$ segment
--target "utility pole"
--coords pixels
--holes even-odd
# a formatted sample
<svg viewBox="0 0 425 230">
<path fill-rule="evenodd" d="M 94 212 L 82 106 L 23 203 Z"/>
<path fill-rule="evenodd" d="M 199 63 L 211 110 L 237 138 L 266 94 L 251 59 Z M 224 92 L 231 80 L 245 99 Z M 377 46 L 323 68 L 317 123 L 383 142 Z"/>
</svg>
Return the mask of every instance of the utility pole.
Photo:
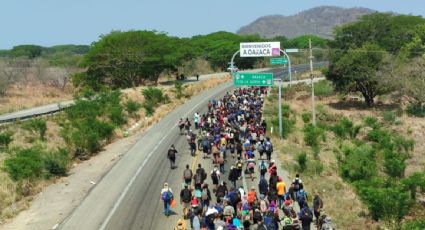
<svg viewBox="0 0 425 230">
<path fill-rule="evenodd" d="M 313 71 L 313 58 L 314 58 L 312 54 L 312 48 L 311 39 L 309 39 L 309 43 L 310 57 L 310 74 L 312 93 L 312 122 L 313 126 L 316 126 L 316 121 L 315 104 L 314 88 L 314 84 L 313 80 L 314 78 Z"/>
</svg>

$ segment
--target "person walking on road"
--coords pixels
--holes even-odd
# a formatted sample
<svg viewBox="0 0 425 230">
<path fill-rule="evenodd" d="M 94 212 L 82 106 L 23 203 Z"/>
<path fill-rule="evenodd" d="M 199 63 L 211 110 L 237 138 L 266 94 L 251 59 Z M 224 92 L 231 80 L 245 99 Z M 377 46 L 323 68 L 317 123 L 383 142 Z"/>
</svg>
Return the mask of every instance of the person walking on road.
<svg viewBox="0 0 425 230">
<path fill-rule="evenodd" d="M 177 151 L 174 146 L 174 145 L 175 144 L 171 145 L 170 149 L 168 150 L 167 157 L 170 161 L 170 168 L 173 169 L 174 169 L 175 165 L 175 163 Z"/>
<path fill-rule="evenodd" d="M 237 188 L 236 184 L 236 180 L 237 181 L 239 177 L 239 173 L 237 168 L 235 166 L 231 166 L 230 172 L 229 173 L 228 180 L 231 181 L 234 188 Z"/>
<path fill-rule="evenodd" d="M 313 203 L 313 210 L 315 218 L 315 223 L 317 227 L 319 223 L 320 214 L 321 210 L 323 207 L 323 202 L 321 198 L 319 196 L 317 192 L 314 194 Z"/>
<path fill-rule="evenodd" d="M 190 143 L 191 156 L 195 156 L 196 154 L 196 149 L 197 151 L 195 140 L 191 140 Z"/>
<path fill-rule="evenodd" d="M 281 177 L 278 177 L 278 181 L 276 185 L 277 194 L 278 196 L 278 202 L 279 208 L 281 208 L 283 207 L 283 203 L 285 198 L 284 196 L 286 193 L 286 186 Z"/>
<path fill-rule="evenodd" d="M 163 213 L 167 216 L 168 216 L 171 214 L 171 210 L 170 208 L 171 202 L 173 198 L 173 194 L 171 188 L 169 188 L 168 183 L 164 183 L 164 186 L 161 191 L 161 200 L 162 200 L 164 205 L 164 209 Z"/>
<path fill-rule="evenodd" d="M 183 189 L 181 190 L 180 195 L 180 203 L 183 207 L 183 216 L 185 220 L 187 217 L 191 202 L 192 194 L 191 190 L 189 189 L 187 184 L 185 184 Z"/>
<path fill-rule="evenodd" d="M 198 129 L 199 127 L 200 115 L 196 112 L 195 111 L 194 117 L 194 121 L 195 129 Z"/>
<path fill-rule="evenodd" d="M 183 173 L 183 177 L 185 185 L 188 185 L 190 187 L 191 185 L 193 174 L 192 170 L 190 169 L 188 164 L 187 163 L 186 168 Z"/>
</svg>

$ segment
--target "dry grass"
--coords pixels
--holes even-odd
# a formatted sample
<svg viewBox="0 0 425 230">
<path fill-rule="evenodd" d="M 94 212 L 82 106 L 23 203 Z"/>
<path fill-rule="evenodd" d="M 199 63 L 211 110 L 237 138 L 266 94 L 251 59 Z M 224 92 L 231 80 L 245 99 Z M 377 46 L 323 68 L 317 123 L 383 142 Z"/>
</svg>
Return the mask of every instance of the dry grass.
<svg viewBox="0 0 425 230">
<path fill-rule="evenodd" d="M 62 101 L 72 99 L 73 92 L 74 90 L 71 85 L 63 91 L 56 87 L 44 85 L 37 82 L 32 82 L 25 85 L 12 85 L 7 92 L 7 95 L 1 98 L 0 99 L 0 114 L 2 114 L 17 111 L 34 107 Z"/>
<path fill-rule="evenodd" d="M 327 141 L 321 145 L 320 160 L 324 167 L 323 172 L 318 175 L 308 169 L 316 164 L 310 148 L 304 145 L 303 134 L 301 130 L 304 122 L 299 118 L 296 123 L 297 129 L 291 134 L 287 140 L 281 141 L 275 138 L 276 148 L 281 153 L 280 157 L 284 167 L 290 172 L 291 177 L 294 177 L 298 170 L 297 164 L 295 158 L 298 153 L 307 151 L 308 155 L 307 171 L 302 174 L 302 178 L 305 183 L 307 190 L 310 194 L 319 193 L 323 200 L 325 213 L 330 215 L 336 224 L 338 229 L 378 229 L 380 224 L 373 221 L 366 217 L 367 209 L 362 203 L 351 185 L 343 181 L 338 174 L 338 169 L 337 160 L 333 149 L 337 148 L 337 142 L 332 133 L 328 132 L 327 137 Z M 406 161 L 407 166 L 406 171 L 406 175 L 410 175 L 414 172 L 423 171 L 425 167 L 425 144 L 423 141 L 425 138 L 425 120 L 422 118 L 408 117 L 404 115 L 396 119 L 400 121 L 400 124 L 389 127 L 397 133 L 409 138 L 413 138 L 416 142 L 415 148 L 412 154 L 412 158 Z M 392 104 L 384 103 L 372 109 L 366 108 L 356 103 L 352 103 L 348 102 L 342 106 L 337 105 L 338 97 L 319 98 L 316 105 L 321 105 L 329 114 L 348 117 L 356 123 L 361 123 L 365 116 L 372 116 L 382 120 L 382 112 L 390 109 L 394 109 Z M 303 92 L 299 92 L 295 97 L 287 102 L 298 115 L 306 111 L 311 111 L 311 104 L 310 99 L 302 96 Z M 415 213 L 411 215 L 418 217 L 424 214 Z M 366 131 L 363 129 L 359 135 L 364 136 Z M 266 106 L 270 106 L 270 103 L 266 102 Z M 406 218 L 413 218 L 409 216 Z"/>
<path fill-rule="evenodd" d="M 28 208 L 33 197 L 45 187 L 55 182 L 55 178 L 48 180 L 41 180 L 24 184 L 28 188 L 30 193 L 26 196 L 19 195 L 18 190 L 23 186 L 16 182 L 12 181 L 6 172 L 0 171 L 0 224 L 6 219 L 14 217 L 19 212 Z M 170 103 L 160 105 L 152 116 L 147 117 L 143 108 L 137 114 L 139 118 L 129 118 L 128 123 L 122 127 L 115 130 L 115 136 L 112 141 L 117 139 L 123 137 L 123 132 L 136 123 L 140 124 L 134 131 L 144 131 L 176 108 L 180 105 L 186 102 L 189 98 L 176 99 L 171 87 L 164 86 L 160 86 L 169 97 Z M 21 128 L 20 122 L 1 127 L 14 133 L 11 147 L 29 147 L 36 143 L 41 143 L 31 133 Z M 60 136 L 60 127 L 55 121 L 60 115 L 45 117 L 47 121 L 47 128 L 46 137 L 48 141 L 42 144 L 48 149 L 55 149 L 59 147 L 65 146 L 65 142 Z M 198 82 L 195 84 L 190 84 L 187 88 L 186 92 L 191 95 L 195 95 L 204 90 L 212 88 L 227 81 L 231 80 L 230 76 L 221 77 L 215 76 L 208 80 Z M 34 97 L 40 97 L 43 99 L 37 100 L 37 103 L 44 104 L 71 98 L 71 96 L 57 92 L 54 97 L 49 97 L 43 96 L 42 90 L 34 86 Z M 143 104 L 144 99 L 141 91 L 146 87 L 138 87 L 136 88 L 123 90 L 123 96 L 125 100 L 131 99 Z M 20 101 L 29 102 L 31 97 L 25 93 L 19 94 L 17 90 L 8 101 L 8 109 L 16 105 L 19 96 L 27 98 Z M 0 165 L 6 157 L 5 153 L 0 153 Z M 35 106 L 35 103 L 27 103 L 28 107 Z M 32 89 L 31 86 L 25 89 Z M 47 92 L 47 89 L 43 89 Z"/>
<path fill-rule="evenodd" d="M 296 130 L 290 135 L 288 139 L 280 142 L 278 138 L 274 138 L 273 143 L 275 143 L 275 148 L 281 153 L 279 157 L 283 163 L 283 167 L 289 171 L 290 177 L 294 178 L 299 171 L 296 160 L 296 155 L 302 152 L 307 152 L 308 158 L 307 168 L 305 172 L 300 173 L 306 189 L 310 196 L 317 192 L 323 200 L 324 204 L 324 213 L 332 217 L 334 222 L 338 229 L 351 229 L 355 230 L 366 229 L 377 229 L 377 224 L 364 217 L 367 210 L 362 203 L 351 186 L 340 178 L 338 174 L 338 169 L 336 157 L 333 151 L 335 141 L 332 135 L 328 135 L 326 145 L 322 145 L 321 151 L 319 156 L 320 162 L 323 166 L 323 171 L 319 174 L 313 170 L 314 166 L 319 164 L 314 158 L 309 147 L 305 147 L 302 129 L 304 122 L 299 118 L 296 123 Z M 298 115 L 311 108 L 308 100 L 300 100 L 294 99 L 287 102 Z M 266 102 L 266 106 L 271 105 Z"/>
</svg>

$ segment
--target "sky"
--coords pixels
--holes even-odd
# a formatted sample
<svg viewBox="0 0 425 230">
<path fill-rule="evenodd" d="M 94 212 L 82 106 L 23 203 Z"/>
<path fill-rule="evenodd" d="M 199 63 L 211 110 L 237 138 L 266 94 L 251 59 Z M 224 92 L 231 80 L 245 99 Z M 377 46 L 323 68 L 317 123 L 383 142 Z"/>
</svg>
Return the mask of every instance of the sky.
<svg viewBox="0 0 425 230">
<path fill-rule="evenodd" d="M 380 11 L 391 11 L 399 13 L 425 16 L 425 0 L 297 0 L 293 1 L 285 0 L 155 0 L 149 1 L 145 0 L 0 0 L 0 49 L 9 49 L 16 45 L 25 44 L 35 44 L 45 46 L 64 44 L 89 44 L 98 40 L 100 35 L 109 33 L 113 30 L 155 30 L 167 33 L 174 36 L 187 37 L 219 31 L 236 32 L 240 27 L 248 24 L 262 16 L 278 14 L 288 16 L 313 7 L 324 5 L 346 7 L 364 7 Z"/>
</svg>

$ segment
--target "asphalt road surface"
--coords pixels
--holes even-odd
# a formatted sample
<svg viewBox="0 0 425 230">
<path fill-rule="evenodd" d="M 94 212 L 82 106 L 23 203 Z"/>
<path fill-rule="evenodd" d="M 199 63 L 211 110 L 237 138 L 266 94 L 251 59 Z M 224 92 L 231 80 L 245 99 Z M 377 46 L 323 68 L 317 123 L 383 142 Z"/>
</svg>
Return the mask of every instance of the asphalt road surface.
<svg viewBox="0 0 425 230">
<path fill-rule="evenodd" d="M 63 229 L 161 229 L 173 229 L 182 214 L 182 208 L 179 203 L 179 194 L 182 187 L 182 174 L 187 163 L 194 170 L 199 162 L 206 170 L 208 175 L 207 183 L 212 185 L 210 175 L 212 168 L 211 159 L 202 159 L 202 154 L 198 151 L 197 157 L 190 156 L 189 147 L 184 136 L 180 136 L 177 126 L 178 119 L 188 117 L 192 120 L 194 112 L 205 112 L 208 99 L 220 97 L 233 88 L 233 83 L 229 82 L 204 92 L 194 97 L 188 102 L 176 109 L 150 128 L 140 140 L 130 150 L 103 178 L 90 192 L 80 205 L 73 212 L 58 228 Z M 172 210 L 176 213 L 168 217 L 162 214 L 163 208 L 163 203 L 160 199 L 160 191 L 163 185 L 167 181 L 177 200 L 177 206 Z M 172 170 L 166 157 L 167 151 L 171 144 L 175 145 L 178 151 L 176 163 L 177 168 Z M 248 180 L 239 180 L 237 185 L 249 188 L 258 184 L 258 179 L 252 181 Z M 227 182 L 229 167 L 236 160 L 227 156 L 226 172 L 224 178 Z M 215 195 L 212 200 L 215 201 Z"/>
</svg>

